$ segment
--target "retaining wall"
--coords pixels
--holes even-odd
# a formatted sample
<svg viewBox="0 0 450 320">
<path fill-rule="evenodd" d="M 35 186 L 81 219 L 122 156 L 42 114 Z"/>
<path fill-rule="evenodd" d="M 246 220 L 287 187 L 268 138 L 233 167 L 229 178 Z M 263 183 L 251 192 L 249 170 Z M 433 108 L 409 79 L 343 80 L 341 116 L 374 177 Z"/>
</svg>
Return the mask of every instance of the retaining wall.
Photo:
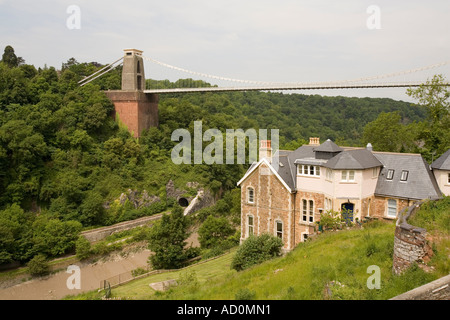
<svg viewBox="0 0 450 320">
<path fill-rule="evenodd" d="M 394 241 L 393 268 L 393 272 L 396 274 L 400 274 L 409 267 L 412 263 L 417 262 L 425 261 L 430 258 L 432 254 L 432 250 L 426 238 L 427 234 L 426 229 L 413 226 L 407 223 L 408 218 L 412 215 L 419 209 L 422 202 L 418 202 L 400 212 L 396 225 Z"/>
<path fill-rule="evenodd" d="M 450 275 L 441 278 L 427 284 L 404 293 L 400 295 L 390 299 L 391 300 L 450 300 Z"/>
</svg>

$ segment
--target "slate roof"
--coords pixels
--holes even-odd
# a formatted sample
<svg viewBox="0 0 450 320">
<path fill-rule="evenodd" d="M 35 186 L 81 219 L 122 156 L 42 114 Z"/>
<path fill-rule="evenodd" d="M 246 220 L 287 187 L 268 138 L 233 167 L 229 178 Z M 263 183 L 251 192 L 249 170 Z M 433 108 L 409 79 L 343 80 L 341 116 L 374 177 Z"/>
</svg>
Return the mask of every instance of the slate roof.
<svg viewBox="0 0 450 320">
<path fill-rule="evenodd" d="M 344 150 L 344 149 L 335 144 L 334 142 L 329 139 L 328 139 L 318 147 L 314 148 L 314 151 L 325 152 L 333 152 L 331 153 L 340 152 Z"/>
<path fill-rule="evenodd" d="M 296 164 L 307 164 L 318 165 L 337 170 L 360 170 L 378 167 L 382 167 L 376 184 L 375 194 L 380 196 L 404 198 L 407 199 L 436 199 L 442 196 L 434 176 L 429 166 L 420 154 L 407 154 L 395 153 L 373 152 L 365 148 L 345 148 L 337 147 L 342 150 L 333 157 L 328 160 L 315 158 L 315 151 L 322 146 L 322 152 L 330 152 L 338 149 L 329 140 L 320 146 L 304 145 L 293 151 L 281 150 L 277 151 L 274 155 L 271 166 L 277 173 L 280 179 L 293 191 L 297 189 L 296 184 L 297 168 Z M 450 170 L 450 150 L 449 150 L 433 163 L 432 167 L 439 169 Z M 400 181 L 401 174 L 402 170 L 408 170 L 408 177 L 407 181 Z M 387 180 L 386 177 L 388 169 L 394 169 L 394 175 L 392 180 Z M 246 174 L 250 172 L 258 163 L 256 162 L 251 165 Z"/>
<path fill-rule="evenodd" d="M 375 157 L 377 157 L 384 166 L 379 175 L 375 192 L 376 195 L 396 197 L 410 199 L 435 199 L 441 197 L 441 193 L 429 166 L 420 154 L 404 154 L 390 153 L 374 152 Z M 400 181 L 402 170 L 408 170 L 408 175 L 407 181 Z M 393 180 L 386 180 L 388 169 L 394 169 Z"/>
<path fill-rule="evenodd" d="M 431 166 L 432 169 L 443 170 L 450 170 L 450 149 L 449 149 L 441 156 L 432 163 Z"/>
<path fill-rule="evenodd" d="M 382 166 L 382 164 L 369 150 L 365 149 L 356 149 L 344 151 L 338 154 L 329 160 L 324 166 L 328 168 L 340 170 L 351 169 L 366 169 L 375 167 Z"/>
</svg>

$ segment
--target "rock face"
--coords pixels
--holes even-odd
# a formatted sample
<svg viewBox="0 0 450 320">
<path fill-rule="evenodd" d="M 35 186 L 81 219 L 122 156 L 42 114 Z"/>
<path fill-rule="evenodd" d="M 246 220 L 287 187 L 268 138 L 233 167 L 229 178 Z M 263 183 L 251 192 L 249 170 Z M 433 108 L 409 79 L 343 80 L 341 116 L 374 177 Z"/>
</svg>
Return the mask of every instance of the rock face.
<svg viewBox="0 0 450 320">
<path fill-rule="evenodd" d="M 184 197 L 183 195 L 189 193 L 185 190 L 176 189 L 173 181 L 170 179 L 166 186 L 166 192 L 167 198 L 175 198 L 180 205 L 185 206 L 184 215 L 191 214 L 205 207 L 211 206 L 215 204 L 215 199 L 211 192 L 200 187 L 198 182 L 187 182 L 186 187 L 190 189 L 197 189 L 197 194 L 194 196 L 190 196 Z"/>
<path fill-rule="evenodd" d="M 215 199 L 214 198 L 209 190 L 199 189 L 197 194 L 194 198 L 185 209 L 184 211 L 184 215 L 188 215 L 193 213 L 203 208 L 211 206 L 215 203 Z"/>
<path fill-rule="evenodd" d="M 160 201 L 160 197 L 152 195 L 150 197 L 145 189 L 142 193 L 136 190 L 127 189 L 127 193 L 122 193 L 119 198 L 119 201 L 122 206 L 128 200 L 136 209 L 138 208 L 147 207 L 153 203 L 159 201 Z"/>
</svg>

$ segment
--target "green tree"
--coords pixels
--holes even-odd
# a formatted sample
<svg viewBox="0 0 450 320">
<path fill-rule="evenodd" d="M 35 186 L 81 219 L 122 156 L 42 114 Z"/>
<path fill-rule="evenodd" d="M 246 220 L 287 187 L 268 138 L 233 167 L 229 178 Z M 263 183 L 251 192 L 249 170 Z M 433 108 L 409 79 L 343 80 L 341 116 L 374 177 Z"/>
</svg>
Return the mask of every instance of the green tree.
<svg viewBox="0 0 450 320">
<path fill-rule="evenodd" d="M 435 75 L 432 79 L 427 81 L 426 83 L 415 89 L 408 89 L 407 94 L 418 101 L 419 105 L 425 108 L 427 112 L 427 121 L 421 127 L 419 138 L 425 142 L 422 152 L 426 159 L 430 161 L 433 155 L 435 159 L 445 152 L 450 146 L 450 103 L 449 99 L 450 95 L 446 79 L 441 75 Z"/>
<path fill-rule="evenodd" d="M 235 233 L 234 229 L 225 217 L 216 217 L 209 215 L 198 231 L 199 237 L 199 241 L 203 249 L 204 248 L 211 248 L 219 245 L 229 237 Z"/>
<path fill-rule="evenodd" d="M 162 269 L 181 268 L 186 258 L 185 246 L 188 235 L 188 220 L 183 214 L 183 210 L 180 206 L 176 206 L 170 214 L 163 214 L 159 224 L 154 225 L 151 230 L 149 237 L 149 249 L 155 253 L 150 256 L 150 261 L 154 269 Z"/>
<path fill-rule="evenodd" d="M 12 46 L 9 45 L 5 47 L 4 52 L 2 56 L 2 62 L 3 62 L 11 68 L 13 67 L 17 67 L 18 66 L 20 61 L 18 57 L 16 55 Z"/>
<path fill-rule="evenodd" d="M 362 141 L 364 144 L 371 143 L 374 149 L 378 151 L 399 152 L 403 151 L 403 152 L 411 150 L 413 148 L 414 142 L 413 131 L 407 129 L 409 128 L 401 123 L 401 116 L 399 112 L 392 112 L 386 113 L 382 112 L 377 119 L 367 124 L 364 128 Z"/>
</svg>

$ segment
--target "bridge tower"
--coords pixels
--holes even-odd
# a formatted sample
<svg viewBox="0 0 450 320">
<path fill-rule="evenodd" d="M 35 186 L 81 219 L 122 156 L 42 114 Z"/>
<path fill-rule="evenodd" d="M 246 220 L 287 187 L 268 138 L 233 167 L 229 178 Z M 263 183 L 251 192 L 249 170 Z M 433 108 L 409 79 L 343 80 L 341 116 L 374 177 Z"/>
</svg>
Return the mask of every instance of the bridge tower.
<svg viewBox="0 0 450 320">
<path fill-rule="evenodd" d="M 142 55 L 143 51 L 135 49 L 125 49 L 124 54 L 122 74 L 122 81 L 121 90 L 109 90 L 105 92 L 108 97 L 113 103 L 115 108 L 113 117 L 122 125 L 126 127 L 135 138 L 139 138 L 143 130 L 158 126 L 158 106 L 159 96 L 156 94 L 144 93 L 145 87 L 145 82 L 144 65 Z"/>
</svg>

